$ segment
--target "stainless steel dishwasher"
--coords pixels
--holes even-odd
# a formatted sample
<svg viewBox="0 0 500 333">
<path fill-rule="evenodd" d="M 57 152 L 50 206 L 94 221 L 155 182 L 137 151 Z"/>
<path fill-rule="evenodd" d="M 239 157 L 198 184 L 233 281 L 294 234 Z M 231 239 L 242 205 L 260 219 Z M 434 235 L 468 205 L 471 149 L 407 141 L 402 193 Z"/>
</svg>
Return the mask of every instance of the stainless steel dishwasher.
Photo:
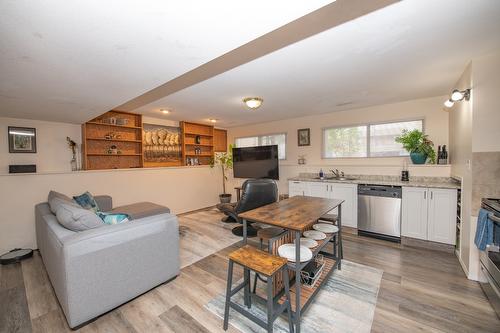
<svg viewBox="0 0 500 333">
<path fill-rule="evenodd" d="M 400 186 L 362 185 L 358 186 L 358 235 L 369 236 L 396 242 L 400 242 L 401 230 L 401 202 L 402 190 Z"/>
</svg>

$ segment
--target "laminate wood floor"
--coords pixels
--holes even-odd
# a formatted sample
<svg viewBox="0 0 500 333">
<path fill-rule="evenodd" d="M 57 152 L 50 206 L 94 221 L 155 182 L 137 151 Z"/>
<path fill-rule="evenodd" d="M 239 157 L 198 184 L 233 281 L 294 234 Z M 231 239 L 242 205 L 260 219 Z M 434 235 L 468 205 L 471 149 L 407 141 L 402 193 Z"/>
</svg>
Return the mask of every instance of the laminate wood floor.
<svg viewBox="0 0 500 333">
<path fill-rule="evenodd" d="M 345 259 L 384 270 L 372 328 L 372 332 L 500 332 L 500 323 L 477 283 L 466 279 L 455 256 L 447 253 L 408 247 L 345 233 L 344 242 Z M 222 332 L 222 321 L 203 306 L 225 289 L 228 254 L 239 246 L 227 225 L 220 223 L 221 214 L 212 209 L 181 216 L 181 257 L 183 267 L 179 276 L 174 280 L 158 287 L 106 314 L 77 331 L 84 332 Z M 0 266 L 0 332 L 70 332 L 49 281 L 39 254 L 35 252 L 34 257 L 19 264 Z M 241 278 L 243 272 L 235 266 L 235 279 Z M 228 332 L 237 332 L 231 326 Z M 198 245 L 191 245 L 196 241 Z"/>
</svg>

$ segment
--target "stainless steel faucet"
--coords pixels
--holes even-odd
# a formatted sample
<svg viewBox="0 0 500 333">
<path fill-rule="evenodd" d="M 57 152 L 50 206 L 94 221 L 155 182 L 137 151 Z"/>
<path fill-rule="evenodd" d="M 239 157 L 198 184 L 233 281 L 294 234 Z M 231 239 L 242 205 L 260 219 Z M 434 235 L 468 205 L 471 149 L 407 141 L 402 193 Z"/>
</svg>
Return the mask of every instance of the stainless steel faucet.
<svg viewBox="0 0 500 333">
<path fill-rule="evenodd" d="M 338 178 L 345 177 L 345 175 L 343 171 L 340 171 L 337 169 L 333 170 L 330 170 L 334 175 L 335 178 Z"/>
</svg>

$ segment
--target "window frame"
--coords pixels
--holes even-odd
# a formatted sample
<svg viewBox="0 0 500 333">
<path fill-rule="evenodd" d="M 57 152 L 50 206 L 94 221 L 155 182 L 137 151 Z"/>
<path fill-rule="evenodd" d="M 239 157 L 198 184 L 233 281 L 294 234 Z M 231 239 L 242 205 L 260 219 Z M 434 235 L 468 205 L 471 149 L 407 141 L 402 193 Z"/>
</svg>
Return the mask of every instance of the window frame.
<svg viewBox="0 0 500 333">
<path fill-rule="evenodd" d="M 338 126 L 331 126 L 322 128 L 321 153 L 321 159 L 352 159 L 375 158 L 390 158 L 405 157 L 409 156 L 409 153 L 404 155 L 384 156 L 371 156 L 371 126 L 378 125 L 390 124 L 406 122 L 418 121 L 422 121 L 422 131 L 425 135 L 425 118 L 421 117 L 422 118 L 411 118 L 399 120 L 384 121 L 364 123 L 350 124 Z M 364 125 L 366 128 L 367 139 L 366 142 L 366 152 L 367 156 L 361 157 L 326 157 L 325 150 L 326 146 L 325 139 L 325 131 L 332 129 L 348 128 L 355 127 L 359 127 Z"/>
<path fill-rule="evenodd" d="M 287 159 L 287 153 L 288 137 L 287 132 L 274 132 L 276 133 L 264 134 L 252 135 L 239 137 L 235 137 L 234 140 L 234 146 L 235 148 L 239 148 L 236 144 L 236 140 L 240 139 L 253 138 L 257 137 L 259 146 L 263 146 L 261 144 L 261 137 L 268 136 L 280 135 L 284 135 L 285 137 L 285 148 L 284 157 L 283 159 L 279 159 L 279 161 L 286 161 Z"/>
</svg>

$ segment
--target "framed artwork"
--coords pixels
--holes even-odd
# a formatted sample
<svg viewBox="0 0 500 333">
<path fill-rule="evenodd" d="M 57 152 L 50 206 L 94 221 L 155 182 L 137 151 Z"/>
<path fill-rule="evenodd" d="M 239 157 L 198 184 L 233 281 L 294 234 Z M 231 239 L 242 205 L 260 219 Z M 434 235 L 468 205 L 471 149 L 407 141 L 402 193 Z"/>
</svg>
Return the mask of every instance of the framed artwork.
<svg viewBox="0 0 500 333">
<path fill-rule="evenodd" d="M 298 146 L 309 146 L 310 144 L 310 129 L 308 128 L 304 129 L 298 129 Z"/>
<path fill-rule="evenodd" d="M 36 128 L 16 127 L 8 126 L 8 135 L 9 153 L 37 153 L 36 140 Z"/>
<path fill-rule="evenodd" d="M 180 127 L 165 126 L 161 125 L 149 124 L 143 123 L 143 150 L 145 166 L 159 166 L 180 165 L 182 157 L 181 152 L 180 131 Z"/>
</svg>

